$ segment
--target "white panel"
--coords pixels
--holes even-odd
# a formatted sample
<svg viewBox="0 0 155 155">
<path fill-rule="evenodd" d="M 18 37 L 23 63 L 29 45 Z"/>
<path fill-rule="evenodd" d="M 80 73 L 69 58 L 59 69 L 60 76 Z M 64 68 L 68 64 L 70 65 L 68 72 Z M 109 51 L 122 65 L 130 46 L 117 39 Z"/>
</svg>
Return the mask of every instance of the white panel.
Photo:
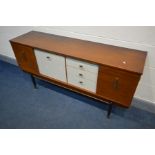
<svg viewBox="0 0 155 155">
<path fill-rule="evenodd" d="M 81 69 L 76 69 L 73 67 L 67 66 L 67 74 L 68 76 L 72 76 L 73 78 L 77 78 L 76 77 L 80 79 L 86 79 L 91 80 L 91 81 L 96 83 L 98 75 L 98 73 L 92 73 L 87 71 L 79 70 Z"/>
<path fill-rule="evenodd" d="M 66 72 L 65 65 L 65 58 L 63 56 L 59 56 L 54 54 L 48 53 L 44 51 L 36 50 L 35 48 L 35 53 L 40 74 L 42 74 L 55 79 L 58 80 L 60 80 L 66 82 L 66 74 L 65 70 Z"/>
<path fill-rule="evenodd" d="M 96 65 L 81 61 L 73 59 L 67 58 L 66 61 L 67 67 L 67 71 L 68 83 L 73 85 L 90 91 L 95 93 L 96 91 L 97 82 L 98 72 L 98 65 Z M 78 66 L 82 66 L 82 68 L 80 67 Z"/>
<path fill-rule="evenodd" d="M 69 75 L 68 76 L 68 83 L 81 88 L 84 89 L 86 89 L 87 90 L 95 93 L 96 91 L 96 87 L 97 83 L 90 80 L 78 78 L 79 77 L 72 76 L 71 74 Z"/>
<path fill-rule="evenodd" d="M 75 69 L 79 69 L 85 71 L 89 71 L 89 72 L 97 74 L 98 72 L 98 65 L 93 64 L 82 61 L 76 60 L 77 59 L 66 58 L 66 62 L 67 66 L 71 66 L 77 68 Z"/>
</svg>

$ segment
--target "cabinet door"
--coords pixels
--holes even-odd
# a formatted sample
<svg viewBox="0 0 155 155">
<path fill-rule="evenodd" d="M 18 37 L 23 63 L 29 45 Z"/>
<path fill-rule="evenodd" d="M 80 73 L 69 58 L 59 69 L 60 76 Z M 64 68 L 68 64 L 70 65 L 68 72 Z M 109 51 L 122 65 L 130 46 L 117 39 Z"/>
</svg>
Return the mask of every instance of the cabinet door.
<svg viewBox="0 0 155 155">
<path fill-rule="evenodd" d="M 36 49 L 35 48 L 35 53 L 36 57 L 39 70 L 40 74 L 53 78 L 57 80 L 59 80 L 65 82 L 66 82 L 66 72 L 65 61 L 65 57 L 51 53 L 50 53 Z"/>
<path fill-rule="evenodd" d="M 119 70 L 113 68 L 100 66 L 99 73 L 97 88 L 97 94 L 101 96 L 103 96 L 103 98 L 105 98 L 121 105 L 127 107 L 129 106 L 131 102 L 135 91 L 139 80 L 140 79 L 140 75 L 133 73 L 128 72 Z"/>
<path fill-rule="evenodd" d="M 32 48 L 27 46 L 14 43 L 11 43 L 14 53 L 15 54 L 18 65 L 22 68 L 22 70 L 32 73 L 37 73 L 38 71 L 38 69 L 35 56 Z"/>
</svg>

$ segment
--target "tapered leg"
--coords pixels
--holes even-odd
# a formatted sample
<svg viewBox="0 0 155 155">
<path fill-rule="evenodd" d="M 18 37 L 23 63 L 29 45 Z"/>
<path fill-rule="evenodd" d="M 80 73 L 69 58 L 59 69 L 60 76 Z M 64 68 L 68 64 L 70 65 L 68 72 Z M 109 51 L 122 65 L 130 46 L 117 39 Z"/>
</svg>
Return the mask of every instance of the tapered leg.
<svg viewBox="0 0 155 155">
<path fill-rule="evenodd" d="M 35 89 L 37 89 L 37 84 L 34 76 L 31 74 L 32 83 L 33 83 Z"/>
<path fill-rule="evenodd" d="M 108 118 L 110 118 L 110 115 L 112 111 L 112 107 L 113 105 L 114 104 L 110 103 L 108 108 L 107 117 Z"/>
</svg>

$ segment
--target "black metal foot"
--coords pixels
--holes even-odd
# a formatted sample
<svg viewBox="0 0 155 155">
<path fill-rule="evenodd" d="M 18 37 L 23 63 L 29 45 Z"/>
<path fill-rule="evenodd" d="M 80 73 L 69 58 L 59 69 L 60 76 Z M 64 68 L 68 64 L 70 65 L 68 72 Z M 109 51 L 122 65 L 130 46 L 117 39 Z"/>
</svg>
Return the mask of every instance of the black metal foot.
<svg viewBox="0 0 155 155">
<path fill-rule="evenodd" d="M 37 89 L 37 84 L 34 76 L 31 74 L 32 83 L 33 83 L 35 89 Z"/>
<path fill-rule="evenodd" d="M 107 117 L 108 118 L 110 118 L 110 115 L 112 111 L 113 104 L 111 103 L 110 103 L 108 108 Z"/>
</svg>

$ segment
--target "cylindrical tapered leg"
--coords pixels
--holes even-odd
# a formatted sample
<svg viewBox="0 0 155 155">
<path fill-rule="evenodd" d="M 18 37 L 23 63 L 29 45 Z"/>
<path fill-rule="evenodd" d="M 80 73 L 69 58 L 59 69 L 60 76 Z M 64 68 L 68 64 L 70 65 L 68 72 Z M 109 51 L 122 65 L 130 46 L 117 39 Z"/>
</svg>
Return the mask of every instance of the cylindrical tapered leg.
<svg viewBox="0 0 155 155">
<path fill-rule="evenodd" d="M 35 89 L 37 89 L 37 84 L 34 76 L 31 74 L 32 83 L 33 83 Z"/>
<path fill-rule="evenodd" d="M 114 104 L 110 103 L 108 108 L 107 117 L 108 118 L 110 118 L 110 115 L 112 111 L 112 107 L 113 105 Z"/>
</svg>

